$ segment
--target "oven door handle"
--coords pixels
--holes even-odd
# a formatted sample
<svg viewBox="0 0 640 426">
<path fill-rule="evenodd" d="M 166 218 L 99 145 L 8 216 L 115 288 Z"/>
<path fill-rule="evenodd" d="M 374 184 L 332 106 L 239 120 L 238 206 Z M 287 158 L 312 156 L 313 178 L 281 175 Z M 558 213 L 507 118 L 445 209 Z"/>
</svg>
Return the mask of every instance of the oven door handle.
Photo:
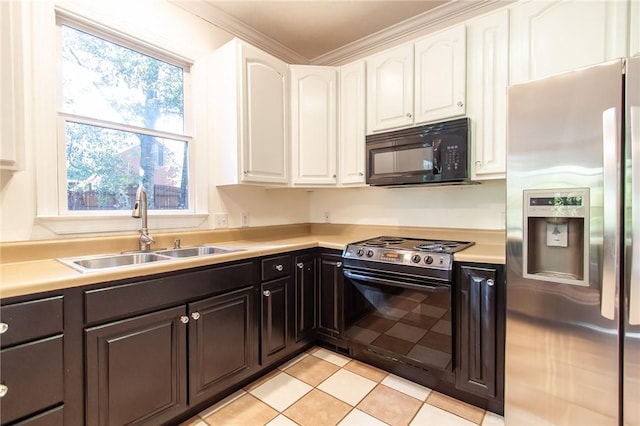
<svg viewBox="0 0 640 426">
<path fill-rule="evenodd" d="M 429 285 L 415 284 L 404 281 L 370 276 L 370 275 L 356 273 L 346 269 L 342 271 L 346 278 L 377 284 L 399 287 L 418 290 L 441 291 L 450 291 L 450 285 Z"/>
</svg>

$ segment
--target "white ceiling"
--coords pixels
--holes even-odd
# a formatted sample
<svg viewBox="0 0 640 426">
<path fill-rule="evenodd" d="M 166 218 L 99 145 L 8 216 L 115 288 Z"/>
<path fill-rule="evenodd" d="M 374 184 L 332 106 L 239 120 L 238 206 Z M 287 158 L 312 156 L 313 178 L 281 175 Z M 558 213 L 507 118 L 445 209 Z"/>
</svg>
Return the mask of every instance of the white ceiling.
<svg viewBox="0 0 640 426">
<path fill-rule="evenodd" d="M 360 53 L 387 45 L 409 35 L 432 28 L 464 15 L 475 14 L 510 0 L 279 0 L 171 0 L 176 4 L 208 21 L 214 25 L 290 63 L 330 65 L 338 64 Z"/>
<path fill-rule="evenodd" d="M 298 54 L 310 60 L 320 56 L 398 23 L 421 14 L 446 2 L 445 0 L 383 1 L 376 0 L 342 1 L 327 0 L 321 1 L 277 1 L 205 0 L 211 5 L 223 11 L 248 26 L 292 50 Z"/>
</svg>

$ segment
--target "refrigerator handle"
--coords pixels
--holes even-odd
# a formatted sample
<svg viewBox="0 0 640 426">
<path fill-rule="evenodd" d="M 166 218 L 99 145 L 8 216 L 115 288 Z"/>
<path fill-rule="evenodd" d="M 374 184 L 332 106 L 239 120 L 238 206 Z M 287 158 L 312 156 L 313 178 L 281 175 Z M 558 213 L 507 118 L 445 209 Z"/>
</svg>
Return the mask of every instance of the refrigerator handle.
<svg viewBox="0 0 640 426">
<path fill-rule="evenodd" d="M 618 176 L 620 153 L 616 107 L 604 111 L 602 116 L 603 134 L 603 224 L 604 228 L 603 243 L 603 250 L 601 300 L 601 316 L 613 320 L 615 319 L 615 309 L 617 285 L 619 275 L 620 253 L 618 243 L 621 230 L 619 223 L 619 181 Z"/>
<path fill-rule="evenodd" d="M 635 105 L 630 107 L 630 131 L 631 157 L 631 213 L 632 241 L 631 250 L 634 251 L 634 242 L 637 250 L 640 243 L 640 106 Z M 630 325 L 640 325 L 640 267 L 639 254 L 635 251 L 630 258 L 631 263 L 630 268 L 631 270 L 629 288 L 629 304 L 628 311 Z"/>
</svg>

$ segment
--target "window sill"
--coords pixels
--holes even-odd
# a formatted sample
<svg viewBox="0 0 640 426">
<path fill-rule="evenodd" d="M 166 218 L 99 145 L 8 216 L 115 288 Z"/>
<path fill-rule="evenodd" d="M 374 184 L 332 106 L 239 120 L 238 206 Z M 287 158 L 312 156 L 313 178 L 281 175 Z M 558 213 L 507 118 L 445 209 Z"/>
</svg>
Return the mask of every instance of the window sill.
<svg viewBox="0 0 640 426">
<path fill-rule="evenodd" d="M 134 231 L 141 229 L 141 219 L 133 218 L 129 215 L 125 216 L 99 216 L 40 216 L 36 219 L 38 223 L 58 235 L 64 235 Z M 176 214 L 170 215 L 154 214 L 150 214 L 148 218 L 148 226 L 151 232 L 156 231 L 165 231 L 177 229 L 196 229 L 201 227 L 209 218 L 209 214 L 186 214 L 182 215 Z"/>
</svg>

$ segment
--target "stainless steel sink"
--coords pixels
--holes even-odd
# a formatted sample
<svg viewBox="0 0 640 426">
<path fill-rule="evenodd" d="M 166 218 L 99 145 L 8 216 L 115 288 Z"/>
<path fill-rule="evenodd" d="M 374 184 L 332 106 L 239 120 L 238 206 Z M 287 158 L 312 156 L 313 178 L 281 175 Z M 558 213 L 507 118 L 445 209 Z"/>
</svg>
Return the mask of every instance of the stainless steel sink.
<svg viewBox="0 0 640 426">
<path fill-rule="evenodd" d="M 213 246 L 195 246 L 193 247 L 188 247 L 175 249 L 165 250 L 161 250 L 155 253 L 162 255 L 174 258 L 178 258 L 200 256 L 204 256 L 216 254 L 230 253 L 231 252 L 239 251 L 241 249 L 235 249 L 223 247 Z"/>
<path fill-rule="evenodd" d="M 92 272 L 112 269 L 117 269 L 156 262 L 163 262 L 175 260 L 182 258 L 205 256 L 228 253 L 243 250 L 209 245 L 205 246 L 197 246 L 174 249 L 165 249 L 154 252 L 137 252 L 105 255 L 89 256 L 70 258 L 59 258 L 58 261 L 80 272 Z"/>
<path fill-rule="evenodd" d="M 84 272 L 124 267 L 162 261 L 169 261 L 169 257 L 164 256 L 153 253 L 129 253 L 125 254 L 121 254 L 94 256 L 68 259 L 57 259 L 61 262 L 79 271 Z"/>
</svg>

